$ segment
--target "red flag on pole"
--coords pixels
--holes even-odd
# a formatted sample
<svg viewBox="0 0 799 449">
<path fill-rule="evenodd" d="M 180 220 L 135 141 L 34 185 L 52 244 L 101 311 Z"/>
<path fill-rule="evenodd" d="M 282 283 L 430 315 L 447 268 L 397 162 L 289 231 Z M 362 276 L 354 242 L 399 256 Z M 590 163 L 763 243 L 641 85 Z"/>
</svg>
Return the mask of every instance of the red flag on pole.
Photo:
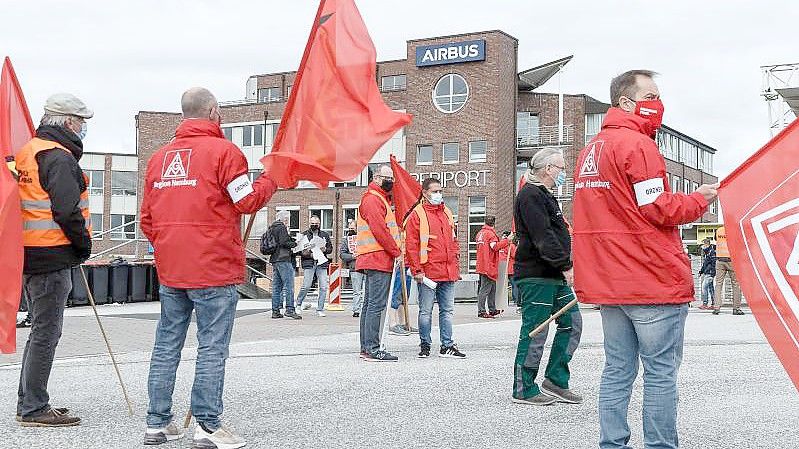
<svg viewBox="0 0 799 449">
<path fill-rule="evenodd" d="M 321 0 L 313 25 L 271 153 L 261 159 L 265 170 L 280 187 L 292 188 L 301 180 L 311 181 L 320 188 L 326 188 L 330 181 L 350 181 L 359 175 L 379 148 L 412 119 L 410 115 L 392 111 L 384 102 L 376 82 L 376 51 L 365 25 L 353 0 Z"/>
<path fill-rule="evenodd" d="M 399 164 L 394 155 L 390 155 L 390 162 L 394 177 L 394 186 L 392 190 L 392 195 L 395 208 L 395 214 L 403 228 L 408 215 L 419 202 L 422 196 L 422 187 L 418 181 L 410 175 L 411 174 Z"/>
<path fill-rule="evenodd" d="M 728 244 L 737 278 L 749 305 L 760 327 L 797 389 L 799 388 L 799 166 L 796 162 L 799 145 L 799 119 L 775 137 L 720 183 L 719 198 L 722 205 Z"/>
<path fill-rule="evenodd" d="M 13 353 L 16 349 L 16 318 L 21 295 L 23 259 L 22 223 L 18 185 L 10 170 L 5 167 L 0 167 L 0 243 L 0 269 L 3 279 L 0 283 L 0 353 Z M 33 125 L 21 90 L 9 58 L 6 56 L 0 76 L 0 153 L 3 157 L 4 165 L 7 156 L 12 156 L 33 137 Z"/>
</svg>

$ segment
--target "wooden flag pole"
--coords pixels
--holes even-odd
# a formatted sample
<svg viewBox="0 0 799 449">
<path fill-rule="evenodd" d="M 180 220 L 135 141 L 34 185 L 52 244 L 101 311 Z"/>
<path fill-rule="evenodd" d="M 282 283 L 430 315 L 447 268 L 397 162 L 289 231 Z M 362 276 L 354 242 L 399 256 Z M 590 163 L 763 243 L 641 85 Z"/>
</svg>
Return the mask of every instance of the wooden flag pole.
<svg viewBox="0 0 799 449">
<path fill-rule="evenodd" d="M 406 277 L 406 268 L 404 262 L 404 257 L 402 257 L 401 266 L 401 290 L 403 302 L 404 316 L 405 323 L 409 332 L 411 329 L 411 324 L 409 320 L 408 303 L 408 296 Z"/>
<path fill-rule="evenodd" d="M 575 298 L 568 303 L 562 308 L 552 315 L 545 321 L 538 326 L 529 333 L 529 336 L 532 338 L 548 327 L 549 324 L 568 311 L 572 307 L 578 303 L 578 300 L 575 294 Z M 574 291 L 572 288 L 572 292 L 574 295 Z"/>
<path fill-rule="evenodd" d="M 100 319 L 92 293 L 84 270 L 82 264 L 78 267 L 87 290 L 89 301 L 94 313 L 98 325 L 105 343 L 114 368 L 116 372 L 130 416 L 133 416 L 133 411 L 131 403 L 127 393 L 126 387 L 122 377 L 108 338 Z"/>
</svg>

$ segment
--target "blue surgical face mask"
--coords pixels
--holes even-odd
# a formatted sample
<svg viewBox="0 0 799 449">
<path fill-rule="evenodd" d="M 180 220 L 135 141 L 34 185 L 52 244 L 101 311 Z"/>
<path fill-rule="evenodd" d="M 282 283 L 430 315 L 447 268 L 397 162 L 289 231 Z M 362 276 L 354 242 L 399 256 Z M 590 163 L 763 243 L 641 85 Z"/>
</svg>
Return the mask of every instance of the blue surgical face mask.
<svg viewBox="0 0 799 449">
<path fill-rule="evenodd" d="M 76 134 L 82 142 L 85 138 L 87 133 L 87 124 L 84 120 L 81 125 L 81 129 Z"/>
<path fill-rule="evenodd" d="M 555 187 L 559 187 L 565 184 L 566 180 L 566 175 L 564 171 L 561 171 L 558 175 L 555 180 Z"/>
<path fill-rule="evenodd" d="M 436 192 L 431 194 L 430 199 L 430 203 L 433 205 L 439 205 L 443 203 L 443 194 L 440 192 Z"/>
</svg>

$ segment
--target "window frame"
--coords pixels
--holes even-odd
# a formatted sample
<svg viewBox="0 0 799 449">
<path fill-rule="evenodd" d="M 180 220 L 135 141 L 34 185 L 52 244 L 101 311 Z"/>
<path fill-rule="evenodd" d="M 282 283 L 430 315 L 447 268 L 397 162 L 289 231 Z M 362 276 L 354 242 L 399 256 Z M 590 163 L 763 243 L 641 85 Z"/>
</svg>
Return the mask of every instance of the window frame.
<svg viewBox="0 0 799 449">
<path fill-rule="evenodd" d="M 441 153 L 442 157 L 442 165 L 446 165 L 457 164 L 460 162 L 460 142 L 446 142 L 442 144 L 442 149 Z M 457 148 L 457 158 L 453 160 L 446 159 L 446 149 L 448 145 L 450 146 L 455 145 Z"/>
<path fill-rule="evenodd" d="M 469 150 L 469 163 L 483 163 L 487 162 L 488 142 L 487 140 L 473 140 L 468 142 Z M 477 159 L 473 157 L 473 144 L 478 144 L 476 143 L 480 143 L 484 144 L 482 159 Z"/>
<path fill-rule="evenodd" d="M 432 165 L 434 161 L 434 152 L 433 145 L 429 144 L 417 144 L 416 165 L 419 166 L 425 166 Z M 429 161 L 423 162 L 419 161 L 420 150 L 424 147 L 430 148 L 430 156 Z"/>
<path fill-rule="evenodd" d="M 447 73 L 437 80 L 431 92 L 431 97 L 434 107 L 440 112 L 447 114 L 454 114 L 461 111 L 469 102 L 471 90 L 469 85 L 464 76 L 457 73 Z M 454 94 L 454 83 L 453 81 L 456 77 L 463 81 L 466 88 L 465 94 Z M 445 79 L 449 79 L 449 94 L 438 95 L 439 86 Z M 450 110 L 445 110 L 443 106 L 439 105 L 438 99 L 448 99 Z M 455 97 L 464 97 L 463 102 L 457 109 L 452 109 L 455 102 Z"/>
</svg>

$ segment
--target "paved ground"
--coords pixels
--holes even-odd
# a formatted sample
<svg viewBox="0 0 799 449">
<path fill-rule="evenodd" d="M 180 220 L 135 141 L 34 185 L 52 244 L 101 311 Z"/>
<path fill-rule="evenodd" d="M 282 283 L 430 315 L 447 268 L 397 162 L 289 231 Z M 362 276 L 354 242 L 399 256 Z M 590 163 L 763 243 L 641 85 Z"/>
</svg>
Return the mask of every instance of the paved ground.
<svg viewBox="0 0 799 449">
<path fill-rule="evenodd" d="M 256 448 L 371 448 L 382 447 L 505 448 L 597 448 L 597 398 L 599 377 L 603 361 L 600 316 L 591 309 L 584 310 L 586 331 L 572 366 L 574 388 L 587 396 L 585 405 L 535 408 L 510 404 L 512 364 L 520 321 L 512 313 L 494 322 L 476 321 L 473 305 L 458 305 L 455 335 L 468 360 L 416 359 L 417 337 L 389 336 L 388 347 L 402 358 L 398 364 L 370 364 L 357 360 L 357 321 L 345 313 L 331 313 L 325 319 L 307 314 L 303 321 L 271 320 L 262 301 L 242 301 L 228 367 L 225 397 L 225 418 Z M 685 357 L 680 379 L 681 394 L 680 435 L 683 448 L 799 448 L 799 397 L 751 317 L 715 316 L 694 309 L 689 316 Z M 157 303 L 100 307 L 109 333 L 134 405 L 135 417 L 129 417 L 90 309 L 70 308 L 49 389 L 55 405 L 68 405 L 85 421 L 81 427 L 65 429 L 25 429 L 17 426 L 13 417 L 19 371 L 18 356 L 0 356 L 0 423 L 5 448 L 140 448 L 146 404 L 147 362 L 157 316 Z M 191 334 L 179 373 L 175 411 L 181 421 L 187 408 L 196 342 Z M 630 413 L 634 447 L 640 447 L 640 378 Z M 165 447 L 190 447 L 188 440 Z M 19 343 L 23 344 L 28 331 L 19 334 Z"/>
</svg>

